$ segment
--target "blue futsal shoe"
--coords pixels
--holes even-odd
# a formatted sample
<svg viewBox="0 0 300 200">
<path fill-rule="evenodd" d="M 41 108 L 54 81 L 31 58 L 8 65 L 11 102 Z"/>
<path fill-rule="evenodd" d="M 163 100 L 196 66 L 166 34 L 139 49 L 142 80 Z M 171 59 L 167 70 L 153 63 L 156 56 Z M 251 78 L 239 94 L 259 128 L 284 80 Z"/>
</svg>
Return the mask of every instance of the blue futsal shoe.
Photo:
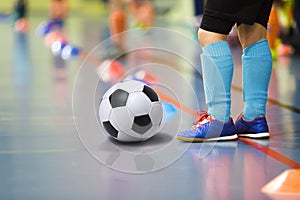
<svg viewBox="0 0 300 200">
<path fill-rule="evenodd" d="M 237 133 L 239 137 L 259 138 L 267 138 L 270 136 L 269 131 L 268 125 L 265 117 L 263 116 L 256 117 L 256 118 L 252 120 L 248 120 L 244 119 L 243 115 L 241 114 L 238 118 L 235 123 Z"/>
<path fill-rule="evenodd" d="M 176 138 L 179 140 L 189 142 L 201 142 L 208 141 L 229 140 L 233 140 L 238 138 L 232 118 L 231 118 L 225 123 L 220 121 L 213 118 L 213 116 L 204 111 L 200 111 L 202 112 L 198 113 L 199 117 L 197 121 L 195 121 L 193 126 L 191 130 L 181 132 L 177 134 Z"/>
</svg>

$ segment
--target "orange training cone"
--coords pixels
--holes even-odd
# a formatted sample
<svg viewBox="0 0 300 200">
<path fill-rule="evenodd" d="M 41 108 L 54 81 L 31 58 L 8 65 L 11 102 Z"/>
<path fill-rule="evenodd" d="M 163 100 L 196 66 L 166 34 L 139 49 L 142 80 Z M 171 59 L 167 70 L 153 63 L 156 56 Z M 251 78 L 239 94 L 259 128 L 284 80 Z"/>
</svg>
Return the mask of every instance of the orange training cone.
<svg viewBox="0 0 300 200">
<path fill-rule="evenodd" d="M 119 61 L 113 60 L 104 60 L 97 68 L 97 73 L 101 80 L 105 82 L 109 82 L 114 83 L 121 80 L 120 79 L 125 75 L 124 67 Z"/>
<path fill-rule="evenodd" d="M 296 200 L 300 199 L 300 169 L 293 169 L 291 170 L 287 170 L 282 173 L 278 176 L 276 177 L 267 184 L 262 188 L 262 192 L 263 192 L 270 196 L 272 199 L 277 200 L 281 199 L 288 200 Z"/>
</svg>

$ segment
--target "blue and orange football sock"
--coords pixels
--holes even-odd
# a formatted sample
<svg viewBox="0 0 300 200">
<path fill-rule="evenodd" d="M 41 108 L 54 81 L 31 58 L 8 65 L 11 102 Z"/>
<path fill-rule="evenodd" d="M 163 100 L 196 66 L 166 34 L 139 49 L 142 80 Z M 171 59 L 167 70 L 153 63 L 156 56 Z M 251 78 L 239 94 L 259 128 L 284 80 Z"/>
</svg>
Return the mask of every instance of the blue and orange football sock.
<svg viewBox="0 0 300 200">
<path fill-rule="evenodd" d="M 268 88 L 270 80 L 272 69 L 272 57 L 269 46 L 267 40 L 261 40 L 245 48 L 243 52 L 242 59 L 243 91 L 244 109 L 243 113 L 246 120 L 251 120 L 259 116 L 265 116 L 266 110 L 266 105 L 268 94 Z"/>
<path fill-rule="evenodd" d="M 208 45 L 203 48 L 203 52 L 201 55 L 202 68 L 204 89 L 206 102 L 208 105 L 208 113 L 213 115 L 217 119 L 224 122 L 228 121 L 230 117 L 231 97 L 231 87 L 233 72 L 233 66 L 232 55 L 227 42 L 225 41 L 220 41 Z"/>
</svg>

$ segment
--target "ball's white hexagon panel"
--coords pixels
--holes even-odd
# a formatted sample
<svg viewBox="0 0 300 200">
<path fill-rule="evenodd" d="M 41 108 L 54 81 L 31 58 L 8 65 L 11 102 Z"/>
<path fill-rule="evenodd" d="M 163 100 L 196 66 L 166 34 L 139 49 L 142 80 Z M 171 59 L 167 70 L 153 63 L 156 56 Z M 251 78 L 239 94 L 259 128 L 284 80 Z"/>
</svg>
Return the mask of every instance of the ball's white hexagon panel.
<svg viewBox="0 0 300 200">
<path fill-rule="evenodd" d="M 110 115 L 112 108 L 109 101 L 109 98 L 103 98 L 99 106 L 99 117 L 101 122 L 106 121 L 108 121 L 110 117 Z"/>
<path fill-rule="evenodd" d="M 118 89 L 122 89 L 130 93 L 135 92 L 139 92 L 143 90 L 145 84 L 143 82 L 135 80 L 123 80 L 125 81 L 121 81 L 118 86 Z"/>
<path fill-rule="evenodd" d="M 150 111 L 149 114 L 150 117 L 153 125 L 160 125 L 161 122 L 163 118 L 163 108 L 161 103 L 159 102 L 155 102 L 151 104 L 153 105 L 152 106 Z"/>
<path fill-rule="evenodd" d="M 110 122 L 114 125 L 113 126 L 117 127 L 119 131 L 122 131 L 126 133 L 126 131 L 131 130 L 132 125 L 133 123 L 134 117 L 129 111 L 127 107 L 126 106 L 124 107 L 120 107 L 112 109 L 110 118 Z"/>
<path fill-rule="evenodd" d="M 149 113 L 151 108 L 151 102 L 149 98 L 142 92 L 133 92 L 135 93 L 130 93 L 130 94 L 127 101 L 127 105 L 126 105 L 129 109 L 135 116 L 144 115 Z"/>
</svg>

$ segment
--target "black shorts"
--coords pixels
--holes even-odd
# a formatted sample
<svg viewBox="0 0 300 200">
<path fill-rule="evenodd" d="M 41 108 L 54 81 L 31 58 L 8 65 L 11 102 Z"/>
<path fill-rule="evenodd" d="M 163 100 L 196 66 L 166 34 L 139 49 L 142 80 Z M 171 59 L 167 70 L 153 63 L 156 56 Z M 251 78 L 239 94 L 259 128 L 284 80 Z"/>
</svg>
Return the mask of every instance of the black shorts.
<svg viewBox="0 0 300 200">
<path fill-rule="evenodd" d="M 244 24 L 253 25 L 254 23 L 258 23 L 262 25 L 267 28 L 267 25 L 272 5 L 273 0 L 207 0 L 206 3 L 202 20 L 200 27 L 205 30 L 222 34 L 229 34 L 233 25 L 237 23 L 238 24 Z"/>
</svg>

